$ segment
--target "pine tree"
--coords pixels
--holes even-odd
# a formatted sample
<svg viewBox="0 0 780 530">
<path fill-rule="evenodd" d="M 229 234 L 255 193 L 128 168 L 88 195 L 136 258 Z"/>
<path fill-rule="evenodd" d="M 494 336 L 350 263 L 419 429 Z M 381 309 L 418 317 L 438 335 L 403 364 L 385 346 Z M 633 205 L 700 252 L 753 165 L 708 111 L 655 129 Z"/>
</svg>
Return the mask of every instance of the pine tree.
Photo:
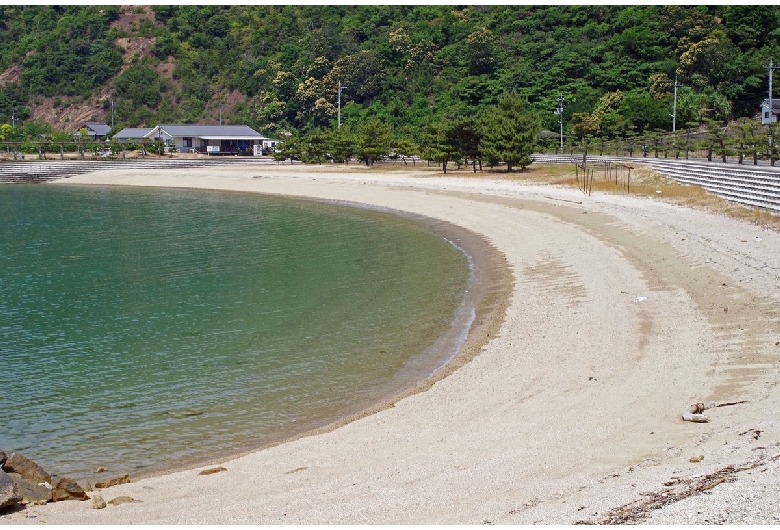
<svg viewBox="0 0 780 530">
<path fill-rule="evenodd" d="M 541 128 L 539 118 L 526 109 L 526 102 L 516 94 L 508 93 L 500 97 L 497 106 L 486 111 L 483 117 L 483 132 L 480 144 L 480 150 L 485 159 L 492 165 L 496 165 L 502 162 L 507 165 L 507 171 L 511 172 L 517 165 L 524 171 L 532 162 L 531 156 L 536 146 L 537 136 Z"/>
</svg>

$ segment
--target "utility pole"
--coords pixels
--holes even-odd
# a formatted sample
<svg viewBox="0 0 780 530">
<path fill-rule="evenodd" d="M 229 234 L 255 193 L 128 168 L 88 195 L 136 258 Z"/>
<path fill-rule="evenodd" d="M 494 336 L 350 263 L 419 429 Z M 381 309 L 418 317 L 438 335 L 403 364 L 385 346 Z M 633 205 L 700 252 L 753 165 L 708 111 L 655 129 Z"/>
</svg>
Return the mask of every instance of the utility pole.
<svg viewBox="0 0 780 530">
<path fill-rule="evenodd" d="M 113 98 L 111 101 L 111 127 L 113 130 L 114 126 L 114 112 L 115 106 Z"/>
<path fill-rule="evenodd" d="M 338 127 L 340 130 L 341 124 L 341 93 L 344 88 L 348 88 L 349 87 L 342 86 L 340 80 L 338 83 L 338 117 L 337 119 Z"/>
<path fill-rule="evenodd" d="M 554 111 L 559 117 L 560 139 L 560 147 L 562 150 L 564 146 L 563 131 L 563 106 L 565 100 L 561 94 L 558 99 L 558 108 Z"/>
<path fill-rule="evenodd" d="M 769 124 L 773 123 L 772 118 L 774 114 L 772 95 L 772 88 L 773 70 L 780 68 L 780 66 L 774 66 L 771 56 L 768 67 L 769 73 L 768 107 L 769 109 Z M 770 124 L 770 133 L 768 136 L 768 146 L 770 162 L 771 167 L 775 165 L 774 150 L 774 135 Z M 774 122 L 778 122 L 776 116 Z"/>
<path fill-rule="evenodd" d="M 12 128 L 15 128 L 16 117 L 15 116 L 15 105 L 12 105 Z"/>
<path fill-rule="evenodd" d="M 676 131 L 676 113 L 677 95 L 677 91 L 678 87 L 686 86 L 683 84 L 678 84 L 677 77 L 676 75 L 673 87 L 674 88 L 673 111 L 671 117 L 673 118 L 672 129 L 673 135 Z"/>
<path fill-rule="evenodd" d="M 774 66 L 771 56 L 770 59 L 769 64 L 767 67 L 769 71 L 769 86 L 768 95 L 769 119 L 771 123 L 774 111 L 772 101 L 772 89 L 773 71 L 780 68 L 780 66 Z"/>
</svg>

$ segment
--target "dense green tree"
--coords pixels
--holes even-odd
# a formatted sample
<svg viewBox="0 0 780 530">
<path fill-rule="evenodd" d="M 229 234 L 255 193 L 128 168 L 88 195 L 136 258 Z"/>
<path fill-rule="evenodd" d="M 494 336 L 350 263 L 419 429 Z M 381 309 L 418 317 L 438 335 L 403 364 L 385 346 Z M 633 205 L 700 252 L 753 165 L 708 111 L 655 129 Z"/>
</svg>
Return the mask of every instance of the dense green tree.
<svg viewBox="0 0 780 530">
<path fill-rule="evenodd" d="M 116 91 L 116 96 L 129 102 L 134 105 L 145 105 L 149 107 L 155 107 L 161 102 L 162 84 L 159 74 L 149 66 L 138 64 L 130 67 L 127 70 L 117 77 L 114 83 Z"/>
<path fill-rule="evenodd" d="M 414 158 L 420 155 L 420 149 L 419 145 L 410 139 L 401 137 L 402 138 L 396 138 L 393 143 L 393 151 L 396 158 L 402 160 L 405 165 L 409 164 L 406 159 L 411 158 L 414 162 Z"/>
<path fill-rule="evenodd" d="M 481 169 L 482 153 L 480 147 L 484 132 L 482 128 L 475 118 L 462 116 L 452 120 L 445 133 L 445 140 L 450 145 L 453 152 L 458 153 L 460 158 L 467 162 L 471 161 L 474 173 L 477 171 L 477 164 L 479 164 Z"/>
<path fill-rule="evenodd" d="M 541 128 L 539 118 L 528 109 L 526 102 L 515 94 L 509 93 L 500 97 L 496 106 L 486 111 L 484 117 L 482 137 L 479 145 L 481 153 L 490 164 L 495 165 L 501 162 L 506 163 L 508 173 L 518 166 L 523 170 L 531 164 L 531 157 L 536 147 L 536 139 Z"/>
<path fill-rule="evenodd" d="M 340 128 L 331 130 L 328 135 L 328 145 L 330 150 L 330 154 L 333 160 L 338 162 L 347 163 L 356 155 L 357 145 L 356 133 L 351 126 L 345 126 Z"/>
<path fill-rule="evenodd" d="M 292 162 L 296 160 L 302 160 L 305 156 L 305 140 L 297 136 L 288 136 L 283 139 L 272 156 L 275 161 L 283 161 L 290 160 Z"/>
<path fill-rule="evenodd" d="M 377 120 L 371 120 L 357 127 L 355 136 L 356 142 L 356 156 L 368 166 L 372 166 L 374 162 L 390 154 L 392 148 L 393 138 L 393 133 L 391 128 L 387 125 Z"/>
<path fill-rule="evenodd" d="M 309 132 L 305 137 L 301 139 L 300 159 L 305 162 L 316 163 L 320 164 L 328 158 L 329 148 L 328 135 L 321 130 L 316 129 Z"/>
<path fill-rule="evenodd" d="M 732 125 L 733 133 L 735 147 L 738 153 L 738 163 L 742 164 L 746 154 L 752 157 L 753 164 L 757 164 L 758 154 L 761 144 L 760 124 L 755 120 L 747 118 L 742 118 Z"/>
<path fill-rule="evenodd" d="M 430 121 L 423 125 L 418 136 L 418 140 L 421 156 L 428 160 L 441 163 L 443 171 L 446 175 L 448 163 L 458 158 L 459 154 L 457 146 L 451 142 L 451 135 L 449 135 L 450 124 L 445 120 L 439 121 Z"/>
</svg>

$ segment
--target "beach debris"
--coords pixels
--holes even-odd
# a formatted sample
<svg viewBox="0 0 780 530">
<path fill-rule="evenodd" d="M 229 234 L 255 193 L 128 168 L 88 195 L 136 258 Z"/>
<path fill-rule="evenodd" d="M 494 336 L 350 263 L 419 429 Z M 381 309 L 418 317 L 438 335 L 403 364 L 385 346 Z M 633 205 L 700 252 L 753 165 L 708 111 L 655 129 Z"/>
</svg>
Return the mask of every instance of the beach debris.
<svg viewBox="0 0 780 530">
<path fill-rule="evenodd" d="M 704 415 L 703 411 L 711 408 L 731 406 L 749 402 L 746 400 L 739 400 L 741 401 L 727 402 L 716 404 L 716 402 L 712 401 L 705 403 L 696 403 L 690 406 L 687 411 L 683 412 L 682 416 L 683 420 L 692 422 L 703 423 L 709 422 L 708 416 Z"/>
<path fill-rule="evenodd" d="M 131 503 L 138 503 L 143 501 L 134 498 L 130 496 L 120 496 L 115 498 L 108 501 L 108 503 L 117 506 L 122 504 Z"/>
<path fill-rule="evenodd" d="M 730 402 L 726 402 L 715 405 L 716 407 L 720 407 L 731 406 L 745 403 L 749 402 L 746 400 L 742 400 L 740 401 Z"/>
<path fill-rule="evenodd" d="M 46 482 L 40 483 L 21 476 L 17 473 L 8 473 L 8 476 L 16 483 L 21 499 L 21 504 L 45 504 L 52 500 L 52 490 Z"/>
<path fill-rule="evenodd" d="M 6 473 L 16 473 L 36 483 L 43 483 L 41 482 L 51 483 L 51 477 L 49 473 L 45 471 L 42 467 L 33 461 L 17 453 L 13 453 L 5 462 L 3 469 Z"/>
<path fill-rule="evenodd" d="M 92 508 L 95 509 L 102 509 L 106 508 L 107 504 L 105 500 L 99 495 L 94 495 L 92 498 Z"/>
<path fill-rule="evenodd" d="M 704 423 L 709 422 L 709 417 L 703 414 L 704 410 L 710 409 L 716 406 L 714 402 L 705 403 L 693 403 L 682 415 L 682 420 L 698 423 Z"/>
<path fill-rule="evenodd" d="M 780 459 L 780 454 L 772 458 L 749 462 L 741 466 L 729 465 L 712 473 L 688 478 L 676 477 L 664 483 L 665 487 L 657 491 L 640 493 L 641 498 L 618 507 L 610 511 L 599 520 L 578 520 L 574 524 L 605 524 L 616 525 L 635 524 L 641 522 L 656 510 L 694 496 L 702 494 L 721 484 L 737 480 L 737 473 L 751 470 L 761 466 L 765 466 L 768 460 L 774 461 Z"/>
<path fill-rule="evenodd" d="M 68 477 L 61 477 L 53 486 L 51 494 L 53 502 L 68 500 L 88 500 L 89 497 L 83 488 L 74 480 Z"/>
<path fill-rule="evenodd" d="M 750 434 L 753 438 L 754 440 L 758 440 L 761 435 L 764 431 L 756 429 L 749 429 L 749 430 L 739 433 L 740 436 L 747 435 L 745 434 Z"/>
<path fill-rule="evenodd" d="M 219 466 L 221 467 L 208 468 L 208 469 L 201 470 L 198 474 L 199 475 L 208 475 L 228 470 L 224 467 Z"/>
<path fill-rule="evenodd" d="M 7 474 L 4 471 L 0 470 L 0 509 L 2 509 L 13 506 L 21 502 L 22 498 L 17 485 L 15 481 Z"/>
<path fill-rule="evenodd" d="M 96 473 L 101 473 L 107 471 L 107 468 L 100 466 L 101 467 L 97 467 L 95 470 Z"/>
<path fill-rule="evenodd" d="M 128 473 L 121 476 L 110 479 L 106 481 L 96 482 L 94 486 L 95 488 L 102 489 L 108 488 L 116 485 L 125 484 L 130 482 Z"/>
<path fill-rule="evenodd" d="M 637 302 L 641 302 L 647 300 L 647 297 L 645 296 L 640 296 L 636 297 L 636 299 Z"/>
<path fill-rule="evenodd" d="M 703 461 L 704 460 L 704 456 L 702 455 L 697 455 L 699 456 L 694 456 L 689 459 L 689 462 L 694 463 L 698 463 Z"/>
</svg>

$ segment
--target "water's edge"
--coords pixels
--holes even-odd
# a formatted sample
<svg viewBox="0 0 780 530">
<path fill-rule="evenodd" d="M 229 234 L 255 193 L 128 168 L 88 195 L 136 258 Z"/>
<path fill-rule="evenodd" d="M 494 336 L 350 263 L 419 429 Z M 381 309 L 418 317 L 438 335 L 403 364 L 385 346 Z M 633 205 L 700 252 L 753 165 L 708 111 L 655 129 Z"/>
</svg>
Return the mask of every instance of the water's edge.
<svg viewBox="0 0 780 530">
<path fill-rule="evenodd" d="M 489 341 L 498 334 L 510 301 L 514 280 L 504 255 L 482 236 L 449 222 L 413 213 L 366 204 L 339 200 L 329 200 L 302 196 L 246 191 L 182 187 L 172 186 L 161 189 L 201 191 L 216 191 L 221 193 L 278 197 L 383 212 L 420 224 L 435 235 L 442 238 L 465 255 L 469 266 L 469 279 L 466 292 L 461 300 L 451 327 L 426 350 L 416 355 L 412 360 L 431 368 L 422 372 L 428 374 L 424 379 L 404 377 L 402 373 L 389 382 L 370 400 L 361 402 L 338 416 L 323 420 L 319 426 L 294 434 L 284 434 L 275 439 L 249 447 L 224 450 L 211 458 L 195 457 L 174 462 L 159 462 L 130 474 L 133 480 L 222 463 L 244 455 L 302 438 L 330 431 L 390 407 L 403 398 L 427 390 L 438 381 L 446 377 L 478 355 Z M 101 185 L 78 184 L 79 187 L 128 187 L 124 185 Z"/>
<path fill-rule="evenodd" d="M 425 391 L 469 362 L 481 352 L 490 340 L 498 335 L 511 299 L 514 282 L 514 277 L 504 255 L 484 236 L 450 222 L 414 213 L 368 204 L 339 200 L 330 200 L 294 195 L 283 195 L 287 198 L 384 212 L 421 224 L 436 235 L 446 240 L 466 256 L 469 264 L 468 291 L 461 301 L 458 311 L 459 316 L 466 310 L 466 318 L 453 322 L 453 326 L 429 348 L 419 356 L 435 356 L 438 361 L 425 379 L 412 381 L 404 388 L 378 393 L 370 403 L 362 403 L 353 410 L 323 422 L 321 426 L 246 449 L 222 454 L 210 459 L 201 459 L 161 466 L 152 466 L 131 475 L 134 480 L 223 463 L 245 455 L 303 438 L 329 432 L 352 422 L 392 407 L 403 398 Z M 279 197 L 280 195 L 260 192 L 229 191 L 229 193 L 263 195 Z M 221 189 L 215 191 L 226 192 Z"/>
</svg>

